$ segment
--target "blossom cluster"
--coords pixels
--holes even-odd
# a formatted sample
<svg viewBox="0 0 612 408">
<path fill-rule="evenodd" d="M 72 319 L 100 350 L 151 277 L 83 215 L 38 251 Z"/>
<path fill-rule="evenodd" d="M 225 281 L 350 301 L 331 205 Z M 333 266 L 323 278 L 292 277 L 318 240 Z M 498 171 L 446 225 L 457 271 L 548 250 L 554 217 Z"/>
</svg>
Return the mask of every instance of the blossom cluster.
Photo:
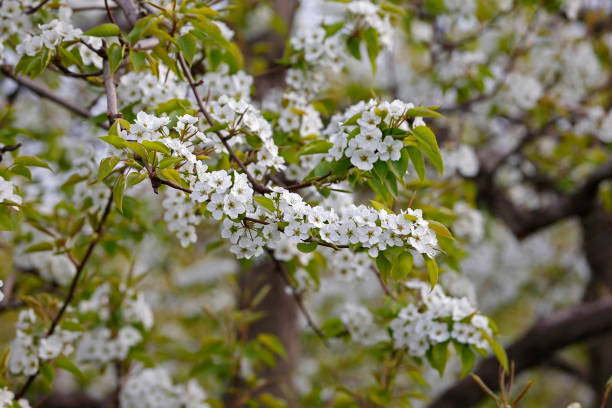
<svg viewBox="0 0 612 408">
<path fill-rule="evenodd" d="M 15 193 L 15 186 L 13 182 L 6 180 L 0 175 L 0 202 L 9 201 L 17 204 L 21 204 L 22 200 L 21 196 Z"/>
<path fill-rule="evenodd" d="M 342 322 L 349 332 L 351 337 L 351 340 L 365 346 L 371 346 L 375 344 L 386 340 L 388 337 L 382 328 L 378 325 L 377 325 L 371 312 L 365 307 L 353 304 L 347 304 L 340 316 Z"/>
<path fill-rule="evenodd" d="M 18 260 L 20 267 L 34 271 L 43 279 L 49 282 L 58 284 L 61 286 L 69 285 L 76 272 L 76 267 L 65 255 L 55 254 L 51 251 L 38 251 L 40 252 L 25 253 L 21 254 Z"/>
<path fill-rule="evenodd" d="M 337 160 L 348 157 L 353 165 L 359 169 L 366 171 L 370 171 L 377 160 L 388 161 L 395 161 L 401 158 L 402 141 L 395 139 L 392 135 L 383 136 L 384 132 L 390 128 L 396 128 L 406 131 L 410 129 L 405 117 L 407 111 L 415 106 L 410 103 L 405 103 L 399 100 L 391 102 L 378 102 L 373 99 L 366 103 L 362 102 L 353 106 L 343 115 L 333 118 L 325 133 L 329 135 L 333 146 L 329 151 L 329 155 Z M 422 118 L 414 118 L 412 127 L 424 125 Z M 346 123 L 348 119 L 358 116 L 356 123 Z"/>
<path fill-rule="evenodd" d="M 120 406 L 123 408 L 139 408 L 144 406 L 151 407 L 184 408 L 210 408 L 210 405 L 206 402 L 207 394 L 197 381 L 192 379 L 185 384 L 174 384 L 167 370 L 158 366 L 157 368 L 138 369 L 132 370 L 125 383 L 121 388 L 120 399 Z"/>
<path fill-rule="evenodd" d="M 8 363 L 9 371 L 15 375 L 23 374 L 27 376 L 34 375 L 39 369 L 42 362 L 54 359 L 61 355 L 68 356 L 74 355 L 77 362 L 88 362 L 105 363 L 118 359 L 125 359 L 130 348 L 142 341 L 142 335 L 135 325 L 140 325 L 146 330 L 150 329 L 153 323 L 153 314 L 141 295 L 130 290 L 125 290 L 120 317 L 123 326 L 118 331 L 116 336 L 111 336 L 111 330 L 107 327 L 113 317 L 110 302 L 110 285 L 106 283 L 98 288 L 89 299 L 81 301 L 76 308 L 68 308 L 68 317 L 63 319 L 73 324 L 70 330 L 57 327 L 52 334 L 47 335 L 45 322 L 39 319 L 33 309 L 22 310 L 16 324 L 17 334 L 11 345 Z M 93 315 L 98 324 L 90 330 L 83 331 L 80 322 L 89 320 Z"/>
<path fill-rule="evenodd" d="M 21 43 L 16 48 L 17 53 L 20 55 L 34 56 L 39 53 L 45 48 L 49 50 L 53 50 L 64 41 L 78 41 L 83 32 L 79 29 L 58 19 L 55 19 L 50 22 L 39 26 L 42 34 L 25 37 Z"/>
<path fill-rule="evenodd" d="M 0 388 L 0 408 L 31 408 L 31 406 L 27 400 L 23 398 L 16 400 L 14 398 L 15 394 L 6 387 L 2 387 L 4 388 Z"/>
<path fill-rule="evenodd" d="M 492 335 L 488 318 L 478 313 L 477 309 L 465 297 L 457 298 L 447 296 L 439 285 L 433 288 L 421 281 L 413 280 L 406 283 L 407 288 L 417 291 L 419 298 L 417 302 L 410 304 L 401 310 L 398 315 L 390 324 L 393 335 L 394 347 L 399 348 L 407 348 L 409 353 L 414 356 L 423 356 L 431 346 L 453 339 L 460 343 L 472 345 L 480 349 L 488 349 L 488 343 L 486 338 Z"/>
<path fill-rule="evenodd" d="M 0 56 L 3 48 L 3 42 L 9 38 L 9 36 L 16 34 L 21 34 L 29 29 L 31 25 L 30 19 L 23 13 L 22 6 L 26 6 L 27 1 L 5 0 L 0 5 Z"/>
<path fill-rule="evenodd" d="M 148 106 L 156 106 L 175 98 L 180 98 L 184 96 L 185 92 L 185 86 L 181 84 L 175 74 L 162 64 L 159 64 L 160 77 L 164 77 L 164 81 L 160 81 L 158 77 L 153 74 L 146 71 L 131 71 L 121 76 L 117 89 L 118 95 L 118 100 L 125 105 L 132 105 L 135 111 Z"/>
</svg>

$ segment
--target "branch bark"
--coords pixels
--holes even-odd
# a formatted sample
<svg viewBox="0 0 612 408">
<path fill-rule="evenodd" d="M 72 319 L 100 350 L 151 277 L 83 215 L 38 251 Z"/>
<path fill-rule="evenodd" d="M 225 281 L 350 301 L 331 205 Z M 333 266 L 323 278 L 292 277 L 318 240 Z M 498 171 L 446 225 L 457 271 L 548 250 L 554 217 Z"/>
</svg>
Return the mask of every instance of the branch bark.
<svg viewBox="0 0 612 408">
<path fill-rule="evenodd" d="M 495 184 L 493 174 L 484 171 L 475 178 L 478 188 L 478 199 L 489 206 L 489 210 L 504 221 L 517 238 L 523 238 L 541 229 L 551 225 L 561 220 L 574 216 L 583 216 L 593 209 L 599 184 L 603 181 L 612 178 L 612 162 L 608 162 L 595 169 L 575 191 L 569 194 L 562 195 L 550 205 L 533 210 L 521 208 L 514 204 L 503 189 Z"/>
<path fill-rule="evenodd" d="M 569 345 L 601 335 L 612 331 L 612 300 L 603 300 L 595 302 L 584 303 L 552 314 L 540 320 L 522 337 L 506 349 L 510 361 L 514 361 L 516 374 L 545 362 L 559 350 Z M 428 408 L 467 408 L 475 405 L 486 395 L 471 378 L 465 378 L 440 395 Z M 498 363 L 495 357 L 489 357 L 480 363 L 474 371 L 490 389 L 495 390 L 499 389 L 498 378 Z"/>
<path fill-rule="evenodd" d="M 1 68 L 2 73 L 19 84 L 27 88 L 36 94 L 44 98 L 52 101 L 64 107 L 82 117 L 88 119 L 93 117 L 89 110 L 88 110 L 81 105 L 58 95 L 51 90 L 46 86 L 30 79 L 18 76 L 15 75 L 11 66 L 7 65 L 3 65 Z M 97 124 L 105 129 L 109 128 L 104 124 Z"/>
<path fill-rule="evenodd" d="M 132 28 L 140 18 L 140 12 L 138 3 L 134 0 L 115 0 L 115 3 L 121 8 L 127 19 Z"/>
</svg>

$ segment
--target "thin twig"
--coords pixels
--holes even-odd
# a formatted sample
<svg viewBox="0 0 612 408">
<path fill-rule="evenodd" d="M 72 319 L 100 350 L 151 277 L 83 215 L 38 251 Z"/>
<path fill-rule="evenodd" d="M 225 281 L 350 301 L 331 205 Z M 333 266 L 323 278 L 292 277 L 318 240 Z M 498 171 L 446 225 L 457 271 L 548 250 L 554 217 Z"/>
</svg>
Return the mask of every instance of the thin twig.
<svg viewBox="0 0 612 408">
<path fill-rule="evenodd" d="M 25 11 L 26 14 L 33 14 L 41 8 L 47 3 L 50 1 L 48 0 L 42 0 L 37 6 L 29 8 L 28 7 Z"/>
<path fill-rule="evenodd" d="M 271 189 L 258 182 L 250 173 L 247 169 L 245 164 L 238 157 L 221 133 L 218 130 L 216 133 L 230 156 L 238 165 L 246 175 L 254 190 L 261 194 L 267 193 L 272 191 Z M 178 59 L 182 69 L 186 76 L 200 110 L 204 115 L 207 121 L 211 126 L 215 125 L 214 121 L 210 114 L 205 107 L 197 89 L 197 85 L 183 56 L 179 52 Z"/>
<path fill-rule="evenodd" d="M 383 291 L 392 299 L 396 301 L 398 300 L 397 298 L 392 292 L 383 279 L 379 270 L 373 265 L 371 265 L 371 269 L 377 277 Z"/>
</svg>

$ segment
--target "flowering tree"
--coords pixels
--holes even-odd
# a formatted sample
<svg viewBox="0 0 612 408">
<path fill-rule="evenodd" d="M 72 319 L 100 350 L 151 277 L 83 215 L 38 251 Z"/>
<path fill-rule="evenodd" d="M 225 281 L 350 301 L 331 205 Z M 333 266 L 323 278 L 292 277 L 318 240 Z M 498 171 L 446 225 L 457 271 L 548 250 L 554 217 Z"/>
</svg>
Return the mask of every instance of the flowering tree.
<svg viewBox="0 0 612 408">
<path fill-rule="evenodd" d="M 609 192 L 598 186 L 612 174 L 606 149 L 606 63 L 604 11 L 568 4 L 528 1 L 498 3 L 438 1 L 398 2 L 349 1 L 317 6 L 326 16 L 304 10 L 306 17 L 293 26 L 297 2 L 135 1 L 72 2 L 1 0 L 3 103 L 0 137 L 0 219 L 4 283 L 0 308 L 7 346 L 0 362 L 0 406 L 236 407 L 243 406 L 406 406 L 426 397 L 430 368 L 442 376 L 448 364 L 465 377 L 480 355 L 493 354 L 479 365 L 480 386 L 494 388 L 499 367 L 511 371 L 506 351 L 496 342 L 497 325 L 477 307 L 479 297 L 461 293 L 448 277 L 464 270 L 486 231 L 484 216 L 473 207 L 482 202 L 520 238 L 573 214 L 583 216 L 584 226 L 609 200 Z M 507 350 L 518 371 L 546 361 L 543 355 L 612 328 L 610 302 L 601 300 L 547 319 Z M 480 400 L 478 383 L 466 378 L 434 402 L 434 406 L 466 406 Z M 602 238 L 592 248 L 608 244 L 609 226 L 593 221 Z M 599 31 L 585 38 L 571 31 L 588 23 Z M 585 67 L 561 51 L 569 44 L 580 54 Z M 528 148 L 549 135 L 548 153 Z M 551 26 L 565 35 L 556 37 L 542 31 Z M 604 383 L 594 374 L 593 386 L 602 393 Z M 529 189 L 535 183 L 547 196 Z M 568 154 L 579 139 L 578 152 Z M 445 142 L 441 151 L 435 133 Z M 360 86 L 349 84 L 360 75 Z M 508 144 L 509 133 L 519 140 Z"/>
</svg>

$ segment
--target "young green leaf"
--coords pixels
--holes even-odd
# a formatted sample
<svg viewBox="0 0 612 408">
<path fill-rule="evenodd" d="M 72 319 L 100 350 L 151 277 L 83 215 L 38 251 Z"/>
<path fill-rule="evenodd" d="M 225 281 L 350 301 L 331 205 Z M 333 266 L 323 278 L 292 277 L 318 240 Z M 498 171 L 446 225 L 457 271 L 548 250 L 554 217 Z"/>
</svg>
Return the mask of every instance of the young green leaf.
<svg viewBox="0 0 612 408">
<path fill-rule="evenodd" d="M 84 36 L 103 37 L 118 36 L 120 33 L 120 29 L 116 24 L 110 23 L 104 23 L 93 28 L 83 33 Z"/>
<path fill-rule="evenodd" d="M 125 175 L 121 174 L 118 178 L 113 188 L 113 199 L 115 204 L 119 211 L 123 213 L 123 207 L 122 209 L 124 190 L 125 192 Z"/>
</svg>

